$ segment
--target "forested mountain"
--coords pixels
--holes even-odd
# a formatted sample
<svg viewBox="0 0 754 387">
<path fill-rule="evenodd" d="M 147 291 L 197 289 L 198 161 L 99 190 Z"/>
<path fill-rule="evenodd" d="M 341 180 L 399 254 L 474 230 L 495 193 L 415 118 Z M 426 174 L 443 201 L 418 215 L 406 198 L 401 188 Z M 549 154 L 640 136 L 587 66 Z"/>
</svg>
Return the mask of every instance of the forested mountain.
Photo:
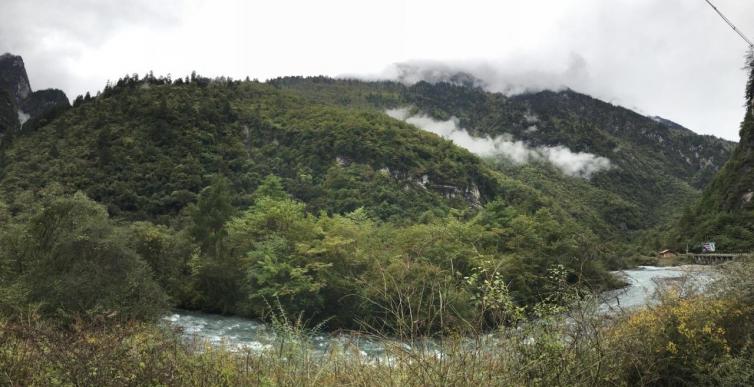
<svg viewBox="0 0 754 387">
<path fill-rule="evenodd" d="M 381 105 L 348 106 L 311 100 L 308 95 L 273 83 L 204 78 L 194 74 L 182 80 L 150 76 L 128 76 L 108 86 L 99 96 L 77 97 L 72 108 L 57 110 L 51 122 L 22 126 L 8 133 L 0 149 L 0 284 L 0 310 L 41 303 L 44 313 L 64 318 L 71 313 L 94 314 L 116 308 L 131 315 L 152 316 L 164 301 L 187 308 L 264 318 L 269 303 L 278 302 L 285 310 L 317 320 L 330 318 L 329 327 L 353 327 L 358 321 L 391 325 L 386 330 L 398 329 L 392 317 L 372 302 L 389 297 L 378 284 L 387 278 L 408 286 L 444 286 L 450 292 L 438 306 L 454 304 L 461 316 L 441 322 L 458 329 L 466 318 L 487 314 L 470 303 L 477 285 L 463 278 L 497 276 L 509 281 L 513 300 L 525 306 L 555 290 L 545 285 L 547 271 L 562 266 L 569 280 L 600 289 L 614 283 L 604 269 L 605 248 L 587 224 L 576 219 L 563 203 L 444 139 L 386 115 Z M 111 284 L 112 289 L 128 288 L 130 281 L 141 281 L 134 296 L 117 292 L 101 298 L 84 279 L 91 276 Z M 421 329 L 428 333 L 446 329 L 428 316 Z M 155 300 L 151 309 L 130 303 L 141 299 Z M 423 313 L 433 314 L 437 299 Z"/>
<path fill-rule="evenodd" d="M 307 102 L 296 95 L 263 83 L 245 82 L 213 82 L 198 78 L 192 83 L 168 85 L 155 81 L 124 80 L 95 99 L 81 101 L 50 124 L 33 130 L 22 130 L 5 152 L 2 186 L 12 207 L 25 205 L 22 196 L 56 184 L 65 192 L 81 190 L 94 199 L 107 204 L 112 214 L 130 219 L 155 220 L 174 215 L 196 199 L 196 194 L 218 174 L 229 178 L 238 194 L 238 206 L 248 205 L 250 195 L 266 175 L 274 174 L 284 178 L 286 188 L 296 197 L 307 203 L 311 211 L 348 212 L 362 206 L 381 219 L 395 217 L 413 219 L 428 210 L 444 211 L 451 207 L 462 208 L 477 206 L 502 192 L 499 181 L 506 178 L 494 173 L 472 154 L 430 134 L 371 110 L 353 110 Z"/>
<path fill-rule="evenodd" d="M 659 169 L 662 174 L 679 178 L 698 189 L 703 188 L 716 171 L 726 162 L 735 143 L 707 135 L 699 135 L 669 120 L 659 117 L 647 117 L 627 109 L 569 90 L 557 92 L 544 91 L 508 97 L 500 93 L 489 93 L 469 82 L 422 82 L 409 86 L 388 82 L 362 82 L 354 80 L 336 80 L 320 77 L 289 77 L 272 80 L 271 83 L 292 89 L 314 100 L 349 106 L 364 106 L 387 107 L 408 103 L 437 119 L 458 118 L 461 126 L 475 134 L 492 136 L 507 134 L 534 145 L 563 145 L 576 152 L 583 151 L 611 158 L 622 167 L 636 167 L 638 162 Z"/>
<path fill-rule="evenodd" d="M 539 93 L 508 97 L 468 85 L 422 82 L 409 86 L 398 83 L 291 77 L 262 82 L 247 80 L 154 77 L 151 73 L 142 78 L 132 74 L 106 86 L 101 94 L 76 98 L 72 108 L 60 105 L 7 130 L 0 148 L 0 282 L 0 310 L 40 304 L 44 313 L 64 318 L 76 313 L 95 314 L 119 308 L 132 316 L 153 316 L 163 304 L 263 318 L 273 300 L 287 311 L 318 321 L 329 318 L 330 327 L 353 327 L 357 322 L 381 325 L 381 331 L 399 331 L 402 323 L 380 306 L 405 296 L 421 305 L 416 327 L 426 334 L 462 328 L 465 321 L 481 321 L 484 327 L 505 321 L 474 297 L 486 287 L 496 283 L 504 299 L 524 307 L 558 296 L 552 275 L 596 290 L 615 285 L 605 268 L 624 265 L 626 256 L 659 247 L 645 244 L 633 248 L 631 241 L 670 221 L 680 207 L 698 197 L 697 188 L 726 160 L 731 144 L 569 91 Z M 510 159 L 503 148 L 485 158 L 431 132 L 417 121 L 396 119 L 396 111 L 412 114 L 431 125 L 449 126 L 476 141 L 511 145 L 542 157 L 523 160 Z M 117 289 L 134 289 L 135 296 L 115 292 L 101 299 L 83 279 L 93 275 Z M 14 114 L 35 110 L 13 110 L 35 99 L 6 93 Z M 570 163 L 595 160 L 597 167 L 573 173 Z M 456 314 L 435 321 L 437 311 L 450 305 Z M 139 299 L 154 300 L 154 309 L 130 304 Z M 425 301 L 424 292 L 444 291 L 442 298 Z M 386 293 L 384 280 L 405 287 Z M 13 86 L 28 84 L 17 70 Z M 139 280 L 138 290 L 128 283 Z"/>
<path fill-rule="evenodd" d="M 688 243 L 698 248 L 698 244 L 704 241 L 716 241 L 719 249 L 730 252 L 749 252 L 754 250 L 754 57 L 750 57 L 750 74 L 746 89 L 746 113 L 741 125 L 740 140 L 731 157 L 704 191 L 700 201 L 685 213 L 678 227 L 677 240 L 679 244 Z"/>
<path fill-rule="evenodd" d="M 13 147 L 4 150 L 3 185 L 11 205 L 15 203 L 13 192 L 31 194 L 59 182 L 64 191 L 82 190 L 96 200 L 106 204 L 113 215 L 152 220 L 176 214 L 193 200 L 216 173 L 228 175 L 239 193 L 238 206 L 249 202 L 247 196 L 266 174 L 279 174 L 292 194 L 307 203 L 311 211 L 345 212 L 363 206 L 380 218 L 416 218 L 425 211 L 477 206 L 502 194 L 510 199 L 553 202 L 604 238 L 625 240 L 628 234 L 665 223 L 696 196 L 696 190 L 727 159 L 732 143 L 708 136 L 700 136 L 669 121 L 655 120 L 571 91 L 539 93 L 510 97 L 469 86 L 442 83 L 405 86 L 397 83 L 291 77 L 272 80 L 268 83 L 208 80 L 200 77 L 168 83 L 167 79 L 126 77 L 96 98 L 78 98 L 76 107 L 51 124 L 37 130 L 33 122 Z M 574 152 L 586 152 L 608 158 L 613 168 L 595 174 L 588 180 L 567 176 L 540 163 L 533 168 L 499 160 L 487 163 L 439 138 L 382 115 L 385 108 L 410 106 L 439 120 L 457 117 L 461 126 L 476 136 L 507 135 L 533 146 L 564 146 Z M 525 186 L 538 192 L 535 199 L 516 193 Z"/>
<path fill-rule="evenodd" d="M 313 77 L 282 77 L 266 83 L 211 80 L 200 77 L 172 80 L 150 76 L 141 79 L 131 76 L 122 79 L 95 98 L 77 98 L 76 106 L 50 124 L 30 122 L 16 143 L 3 149 L 2 188 L 12 209 L 29 202 L 24 196 L 53 185 L 65 192 L 80 190 L 106 205 L 112 214 L 132 219 L 165 220 L 196 200 L 196 195 L 215 174 L 227 175 L 238 193 L 237 206 L 248 204 L 250 193 L 268 173 L 281 176 L 287 189 L 313 211 L 346 212 L 363 206 L 380 219 L 417 218 L 424 212 L 477 206 L 501 196 L 513 201 L 546 203 L 558 207 L 602 237 L 625 240 L 633 232 L 668 223 L 675 213 L 693 200 L 700 189 L 728 158 L 733 143 L 709 136 L 700 136 L 670 121 L 644 116 L 572 91 L 544 92 L 508 97 L 476 87 L 479 82 L 422 82 L 409 86 L 393 82 L 369 82 Z M 531 167 L 495 158 L 489 163 L 434 136 L 383 115 L 385 109 L 405 106 L 439 120 L 457 118 L 460 126 L 476 137 L 508 136 L 531 147 L 564 147 L 573 152 L 584 152 L 608 159 L 612 168 L 594 174 L 588 180 L 567 176 L 541 162 Z M 4 90 L 22 90 L 9 99 L 31 102 L 55 91 L 31 92 L 21 58 L 5 54 Z M 35 108 L 33 117 L 44 115 L 44 109 Z M 536 191 L 535 195 L 517 193 L 522 190 Z"/>
<path fill-rule="evenodd" d="M 473 86 L 481 82 L 422 82 L 409 86 L 390 82 L 368 83 L 351 80 L 335 80 L 318 77 L 311 78 L 289 77 L 274 80 L 270 83 L 295 91 L 311 100 L 352 107 L 370 106 L 379 108 L 408 105 L 439 120 L 457 118 L 461 127 L 476 136 L 508 136 L 534 147 L 566 147 L 573 152 L 585 152 L 610 159 L 612 169 L 594 174 L 586 185 L 562 174 L 543 174 L 540 168 L 519 168 L 507 164 L 506 175 L 516 174 L 518 180 L 537 180 L 539 188 L 557 195 L 561 203 L 583 203 L 571 208 L 573 216 L 602 221 L 599 225 L 592 223 L 595 231 L 604 235 L 631 235 L 631 232 L 665 224 L 683 208 L 691 203 L 701 189 L 727 160 L 735 144 L 715 137 L 697 134 L 671 121 L 655 117 L 646 117 L 624 108 L 607 103 L 570 90 L 557 92 L 545 91 L 508 97 L 499 93 L 490 93 Z M 563 189 L 574 184 L 582 188 Z"/>
</svg>

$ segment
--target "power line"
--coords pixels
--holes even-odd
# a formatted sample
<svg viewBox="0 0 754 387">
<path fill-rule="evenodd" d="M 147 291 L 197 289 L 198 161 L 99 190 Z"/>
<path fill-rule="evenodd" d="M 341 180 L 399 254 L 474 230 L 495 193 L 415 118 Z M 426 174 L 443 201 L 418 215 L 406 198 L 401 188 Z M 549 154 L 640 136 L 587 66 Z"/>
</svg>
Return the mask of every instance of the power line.
<svg viewBox="0 0 754 387">
<path fill-rule="evenodd" d="M 754 45 L 740 30 L 736 28 L 734 24 L 724 15 L 722 13 L 710 0 L 705 0 L 722 19 L 749 45 L 749 47 L 754 47 Z"/>
</svg>

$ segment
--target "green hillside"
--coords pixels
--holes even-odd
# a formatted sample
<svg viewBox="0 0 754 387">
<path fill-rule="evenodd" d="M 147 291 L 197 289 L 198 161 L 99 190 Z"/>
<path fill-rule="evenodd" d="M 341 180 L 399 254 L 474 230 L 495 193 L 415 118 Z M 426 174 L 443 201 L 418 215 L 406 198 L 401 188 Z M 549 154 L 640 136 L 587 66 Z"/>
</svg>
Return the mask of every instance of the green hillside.
<svg viewBox="0 0 754 387">
<path fill-rule="evenodd" d="M 271 83 L 301 95 L 312 101 L 355 108 L 371 107 L 382 110 L 388 107 L 409 106 L 438 120 L 458 118 L 461 127 L 478 136 L 509 135 L 532 146 L 564 146 L 574 152 L 586 152 L 609 159 L 613 168 L 597 173 L 586 182 L 556 173 L 542 173 L 540 168 L 520 167 L 492 160 L 498 167 L 505 164 L 504 175 L 516 175 L 517 181 L 538 180 L 538 188 L 557 196 L 557 201 L 575 216 L 585 220 L 594 232 L 608 239 L 629 240 L 646 230 L 673 224 L 683 208 L 697 199 L 700 190 L 728 158 L 735 144 L 715 137 L 698 135 L 668 120 L 646 117 L 629 110 L 569 90 L 558 92 L 547 91 L 510 97 L 467 86 L 444 83 L 432 84 L 421 82 L 409 87 L 391 82 L 362 82 L 354 80 L 335 80 L 319 77 L 307 78 L 290 77 L 273 80 Z"/>
<path fill-rule="evenodd" d="M 8 285 L 0 295 L 0 309 L 40 303 L 44 313 L 68 319 L 73 313 L 96 314 L 116 307 L 130 310 L 131 319 L 154 314 L 157 310 L 125 305 L 117 293 L 100 300 L 82 280 L 102 267 L 113 267 L 113 287 L 128 288 L 127 281 L 142 280 L 138 297 L 185 308 L 265 318 L 273 304 L 333 328 L 368 324 L 388 332 L 401 332 L 403 321 L 383 306 L 407 296 L 405 307 L 422 317 L 410 326 L 427 334 L 464 329 L 464 321 L 481 321 L 482 326 L 493 326 L 506 320 L 474 297 L 493 282 L 502 299 L 525 308 L 556 296 L 559 288 L 549 281 L 556 272 L 567 282 L 597 290 L 616 285 L 605 268 L 624 266 L 628 257 L 660 247 L 643 241 L 675 216 L 678 206 L 697 198 L 696 186 L 726 155 L 729 144 L 568 91 L 509 97 L 464 86 L 421 83 L 409 87 L 397 83 L 291 77 L 264 82 L 190 77 L 175 80 L 149 75 L 142 79 L 130 75 L 107 87 L 98 97 L 77 97 L 73 107 L 42 115 L 4 137 L 0 153 L 0 217 L 8 220 L 0 230 L 3 245 L 0 276 Z M 483 159 L 445 139 L 387 115 L 385 109 L 409 106 L 440 121 L 457 116 L 461 125 L 478 137 L 512 134 L 532 146 L 558 146 L 609 158 L 612 167 L 586 176 L 571 176 L 545 161 L 517 164 L 498 156 Z M 62 275 L 67 285 L 28 293 L 23 290 Z M 426 291 L 443 293 L 440 299 L 424 300 Z M 385 281 L 403 285 L 386 294 Z M 87 301 L 77 305 L 66 302 L 71 297 Z"/>
<path fill-rule="evenodd" d="M 116 296 L 99 301 L 80 280 L 117 257 L 98 256 L 96 251 L 111 249 L 129 257 L 132 266 L 118 268 L 121 280 L 144 277 L 143 265 L 148 264 L 158 288 L 148 281 L 139 288 L 152 293 L 138 295 L 193 309 L 265 318 L 270 303 L 280 303 L 285 310 L 316 320 L 329 319 L 328 327 L 353 327 L 356 323 L 384 324 L 385 331 L 399 331 L 399 324 L 378 305 L 393 298 L 376 285 L 387 278 L 412 286 L 443 287 L 448 293 L 438 306 L 453 304 L 459 315 L 440 324 L 433 320 L 437 300 L 425 305 L 426 321 L 418 326 L 427 333 L 461 328 L 463 321 L 480 318 L 489 325 L 496 320 L 472 301 L 476 286 L 464 278 L 500 277 L 510 284 L 506 291 L 518 305 L 530 305 L 556 290 L 546 284 L 548 270 L 562 266 L 570 281 L 597 289 L 615 284 L 605 271 L 605 256 L 612 256 L 611 248 L 601 245 L 591 226 L 568 201 L 561 200 L 444 139 L 394 119 L 369 104 L 351 106 L 313 101 L 308 95 L 271 83 L 212 80 L 194 76 L 173 82 L 163 78 L 123 78 L 95 98 L 82 98 L 48 122 L 17 130 L 2 146 L 0 177 L 3 217 L 10 219 L 0 232 L 4 245 L 19 248 L 3 249 L 0 275 L 12 289 L 23 289 L 51 275 L 47 268 L 56 266 L 70 286 L 32 293 L 0 292 L 0 309 L 42 301 L 45 313 L 67 318 L 68 313 L 98 313 L 124 302 Z M 58 309 L 48 302 L 64 302 L 72 294 L 89 301 L 78 306 L 62 303 Z M 83 266 L 77 269 L 57 263 L 60 259 Z M 47 228 L 51 224 L 66 224 L 65 229 Z"/>
<path fill-rule="evenodd" d="M 68 111 L 51 124 L 20 136 L 5 152 L 2 185 L 11 206 L 23 206 L 26 200 L 15 201 L 23 192 L 34 193 L 41 187 L 60 184 L 64 192 L 84 191 L 93 199 L 107 204 L 111 214 L 132 219 L 156 219 L 177 214 L 182 208 L 196 200 L 196 195 L 216 174 L 228 176 L 239 195 L 237 205 L 249 204 L 248 196 L 266 175 L 275 174 L 285 178 L 286 186 L 296 196 L 309 203 L 311 210 L 348 211 L 366 205 L 382 219 L 397 215 L 415 217 L 429 209 L 466 205 L 461 195 L 423 188 L 411 182 L 426 174 L 434 184 L 451 186 L 463 193 L 475 186 L 490 197 L 494 178 L 482 170 L 478 159 L 434 136 L 410 128 L 381 114 L 367 111 L 358 112 L 301 103 L 297 97 L 264 84 L 246 83 L 201 85 L 195 83 L 181 86 L 158 85 L 118 88 Z M 412 186 L 404 190 L 406 181 Z"/>
<path fill-rule="evenodd" d="M 719 250 L 730 252 L 754 252 L 754 200 L 752 196 L 754 189 L 754 58 L 751 58 L 751 71 L 746 88 L 746 113 L 741 125 L 740 134 L 741 140 L 728 161 L 704 191 L 700 200 L 685 213 L 677 228 L 676 237 L 679 244 L 688 243 L 697 249 L 703 241 L 715 241 Z"/>
</svg>

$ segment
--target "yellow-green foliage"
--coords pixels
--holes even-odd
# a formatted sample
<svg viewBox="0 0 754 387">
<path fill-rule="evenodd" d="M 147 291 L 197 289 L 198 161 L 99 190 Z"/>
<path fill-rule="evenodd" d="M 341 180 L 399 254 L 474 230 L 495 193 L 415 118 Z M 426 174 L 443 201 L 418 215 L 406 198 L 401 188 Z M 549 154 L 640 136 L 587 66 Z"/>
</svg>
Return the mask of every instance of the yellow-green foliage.
<svg viewBox="0 0 754 387">
<path fill-rule="evenodd" d="M 618 353 L 623 355 L 621 367 L 626 373 L 625 377 L 638 384 L 656 383 L 660 381 L 684 384 L 709 384 L 720 365 L 732 359 L 745 343 L 741 343 L 740 329 L 746 327 L 745 332 L 750 336 L 754 327 L 751 321 L 752 313 L 751 307 L 741 305 L 728 298 L 718 299 L 701 296 L 685 299 L 670 293 L 661 305 L 634 313 L 620 322 L 608 332 L 607 339 L 609 343 Z M 728 332 L 735 327 L 735 335 Z"/>
<path fill-rule="evenodd" d="M 494 332 L 491 336 L 460 337 L 450 336 L 435 341 L 437 352 L 409 348 L 402 344 L 386 342 L 386 356 L 378 359 L 365 358 L 350 344 L 336 345 L 323 354 L 316 354 L 300 325 L 281 318 L 276 325 L 280 340 L 269 349 L 257 352 L 181 338 L 169 330 L 146 323 L 114 323 L 105 319 L 76 323 L 63 330 L 31 317 L 12 323 L 0 322 L 0 384 L 13 386 L 86 385 L 235 386 L 244 385 L 325 386 L 348 385 L 371 386 L 565 385 L 573 386 L 694 385 L 750 385 L 754 378 L 753 353 L 747 344 L 752 336 L 752 315 L 750 306 L 738 304 L 733 299 L 698 296 L 687 298 L 671 296 L 654 308 L 636 312 L 615 320 L 593 313 L 589 303 L 578 302 L 564 316 L 561 309 L 542 316 L 541 320 Z"/>
</svg>

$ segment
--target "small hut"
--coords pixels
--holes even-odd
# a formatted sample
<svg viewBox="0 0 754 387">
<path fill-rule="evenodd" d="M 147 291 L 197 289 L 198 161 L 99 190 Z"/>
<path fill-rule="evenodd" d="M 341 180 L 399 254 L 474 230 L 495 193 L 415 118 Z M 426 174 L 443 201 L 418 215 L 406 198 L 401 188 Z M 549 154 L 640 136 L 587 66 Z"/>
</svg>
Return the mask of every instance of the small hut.
<svg viewBox="0 0 754 387">
<path fill-rule="evenodd" d="M 658 255 L 659 258 L 666 258 L 673 257 L 677 256 L 676 252 L 675 252 L 671 250 L 667 249 L 659 252 Z"/>
</svg>

